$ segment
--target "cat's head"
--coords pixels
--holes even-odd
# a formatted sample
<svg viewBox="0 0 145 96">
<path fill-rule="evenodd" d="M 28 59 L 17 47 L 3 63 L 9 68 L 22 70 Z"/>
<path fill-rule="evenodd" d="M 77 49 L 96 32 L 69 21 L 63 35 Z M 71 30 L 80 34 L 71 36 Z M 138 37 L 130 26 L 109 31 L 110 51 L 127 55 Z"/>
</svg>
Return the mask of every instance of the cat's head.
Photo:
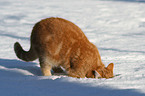
<svg viewBox="0 0 145 96">
<path fill-rule="evenodd" d="M 97 70 L 95 70 L 95 78 L 106 78 L 106 79 L 114 77 L 113 72 L 114 65 L 115 64 L 111 63 L 106 67 L 102 68 L 97 68 Z"/>
</svg>

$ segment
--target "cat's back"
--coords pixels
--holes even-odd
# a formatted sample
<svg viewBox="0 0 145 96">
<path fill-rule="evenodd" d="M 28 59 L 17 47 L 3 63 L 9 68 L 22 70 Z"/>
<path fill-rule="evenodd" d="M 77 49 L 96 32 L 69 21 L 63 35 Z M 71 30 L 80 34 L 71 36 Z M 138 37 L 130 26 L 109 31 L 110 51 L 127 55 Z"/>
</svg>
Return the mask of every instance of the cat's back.
<svg viewBox="0 0 145 96">
<path fill-rule="evenodd" d="M 84 33 L 82 31 L 78 26 L 71 22 L 67 20 L 61 18 L 55 17 L 52 17 L 44 19 L 37 23 L 35 25 L 33 29 L 34 31 L 35 29 L 35 33 L 44 34 L 55 34 L 60 36 L 64 34 L 71 35 L 73 35 L 81 37 L 85 37 Z"/>
<path fill-rule="evenodd" d="M 79 27 L 73 23 L 67 20 L 61 18 L 55 17 L 52 17 L 44 19 L 37 23 L 35 25 L 33 28 L 33 30 L 31 36 L 32 40 L 36 42 L 36 41 L 40 41 L 45 42 L 51 40 L 53 40 L 53 42 L 57 42 L 62 41 L 66 43 L 65 39 L 66 40 L 71 42 L 82 40 L 88 41 L 87 37 L 85 35 Z"/>
</svg>

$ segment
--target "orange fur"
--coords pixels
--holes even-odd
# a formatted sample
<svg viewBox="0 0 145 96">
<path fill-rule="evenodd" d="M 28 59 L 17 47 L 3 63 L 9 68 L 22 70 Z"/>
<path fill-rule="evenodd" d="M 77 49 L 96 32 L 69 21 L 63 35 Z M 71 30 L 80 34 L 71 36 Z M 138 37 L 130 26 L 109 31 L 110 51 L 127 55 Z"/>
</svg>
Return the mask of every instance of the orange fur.
<svg viewBox="0 0 145 96">
<path fill-rule="evenodd" d="M 113 77 L 113 68 L 113 64 L 110 65 L 110 67 L 105 68 L 104 64 L 102 63 L 100 55 L 98 50 L 95 45 L 92 44 L 87 38 L 80 28 L 71 22 L 61 18 L 56 18 L 52 17 L 40 21 L 34 25 L 31 35 L 31 47 L 29 51 L 24 51 L 18 42 L 14 44 L 14 49 L 17 56 L 19 58 L 25 61 L 32 61 L 38 58 L 39 58 L 41 68 L 43 75 L 48 76 L 52 75 L 50 71 L 53 67 L 54 71 L 57 71 L 57 67 L 60 71 L 60 66 L 62 66 L 66 71 L 68 75 L 69 76 L 81 78 L 87 77 L 90 78 L 95 78 L 94 70 L 95 71 L 96 71 L 100 74 L 102 78 L 108 78 Z"/>
</svg>

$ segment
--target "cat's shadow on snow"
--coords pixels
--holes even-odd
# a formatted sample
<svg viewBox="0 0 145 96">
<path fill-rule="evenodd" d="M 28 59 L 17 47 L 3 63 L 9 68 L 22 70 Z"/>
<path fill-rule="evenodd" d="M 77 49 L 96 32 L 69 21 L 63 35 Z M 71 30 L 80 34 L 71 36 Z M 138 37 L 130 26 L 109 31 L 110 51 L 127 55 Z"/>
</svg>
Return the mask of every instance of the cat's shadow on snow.
<svg viewBox="0 0 145 96">
<path fill-rule="evenodd" d="M 38 67 L 36 63 L 33 63 L 33 62 L 23 62 L 23 61 L 19 61 L 19 60 L 0 59 L 0 75 L 2 73 L 2 75 L 5 75 L 8 74 L 8 76 L 14 75 L 13 76 L 22 75 L 22 73 L 27 73 L 27 74 L 24 74 L 24 75 L 28 75 L 28 73 L 30 73 L 37 76 L 40 76 L 41 75 L 40 67 L 39 66 Z M 136 92 L 135 90 L 130 90 L 129 88 L 128 90 L 120 90 L 118 89 L 118 90 L 117 89 L 108 89 L 108 88 L 103 88 L 103 87 L 88 87 L 87 86 L 86 87 L 81 85 L 79 85 L 74 83 L 69 83 L 69 82 L 63 82 L 63 84 L 67 86 L 67 83 L 70 88 L 67 88 L 67 91 L 69 91 L 69 94 L 68 95 L 70 94 L 70 92 L 72 92 L 71 94 L 73 94 L 72 96 L 77 96 L 78 94 L 77 92 L 73 92 L 73 91 L 71 91 L 71 89 L 70 88 L 72 88 L 75 89 L 76 91 L 77 89 L 80 90 L 81 89 L 81 90 L 84 90 L 84 94 L 85 94 L 85 92 L 89 92 L 89 90 L 94 90 L 90 92 L 95 92 L 96 93 L 102 94 L 102 96 L 108 96 L 106 94 L 112 94 L 112 96 L 117 96 L 118 95 L 118 96 L 144 96 L 144 94 L 143 93 Z M 49 82 L 51 82 L 52 84 L 51 85 L 53 85 L 54 88 L 54 85 L 57 85 L 57 86 L 62 86 L 62 82 L 61 81 L 58 81 L 56 80 L 56 81 L 53 81 L 53 80 L 52 81 L 50 79 Z M 42 80 L 43 83 L 45 82 L 47 83 L 49 81 L 44 79 L 44 80 Z M 58 92 L 58 94 L 61 94 L 61 93 L 63 90 L 61 90 L 59 89 L 60 91 Z M 3 74 L 3 70 L 6 74 Z M 45 86 L 42 83 L 43 87 Z M 81 95 L 82 94 L 81 92 L 79 93 Z M 28 71 L 28 73 L 24 71 Z M 48 86 L 47 84 L 45 85 Z M 53 83 L 55 84 L 53 85 Z M 88 90 L 88 88 L 90 89 Z M 102 93 L 99 92 L 102 92 Z M 17 72 L 15 73 L 15 72 Z M 18 73 L 16 74 L 16 73 Z M 56 89 L 56 87 L 55 88 Z M 61 92 L 59 93 L 59 92 Z M 116 94 L 118 94 L 116 95 Z M 41 82 L 41 81 L 40 81 Z M 59 87 L 58 87 L 59 88 Z M 85 96 L 86 96 L 86 95 Z M 97 95 L 96 96 L 97 96 Z"/>
<path fill-rule="evenodd" d="M 31 74 L 35 76 L 36 75 L 37 76 L 41 76 L 42 75 L 41 72 L 40 68 L 36 63 L 30 62 L 25 62 L 17 60 L 2 59 L 0 59 L 0 71 L 4 71 L 13 73 L 13 71 L 15 75 L 21 74 L 22 76 L 22 74 L 25 75 L 31 75 Z"/>
</svg>

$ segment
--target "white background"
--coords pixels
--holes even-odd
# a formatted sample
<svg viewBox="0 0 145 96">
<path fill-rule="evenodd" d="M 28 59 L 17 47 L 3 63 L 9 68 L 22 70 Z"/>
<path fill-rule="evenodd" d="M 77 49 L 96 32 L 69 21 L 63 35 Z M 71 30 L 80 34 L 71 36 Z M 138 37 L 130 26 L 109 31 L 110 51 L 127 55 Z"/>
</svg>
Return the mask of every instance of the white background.
<svg viewBox="0 0 145 96">
<path fill-rule="evenodd" d="M 144 0 L 91 0 L 26 0 L 0 0 L 0 95 L 3 96 L 76 96 L 74 95 L 81 96 L 144 96 L 145 90 L 145 4 Z M 102 60 L 106 66 L 112 62 L 115 64 L 114 71 L 115 75 L 121 74 L 113 78 L 107 79 L 91 79 L 86 78 L 80 79 L 68 77 L 63 75 L 59 76 L 58 75 L 47 77 L 41 76 L 41 73 L 38 62 L 37 60 L 33 62 L 24 62 L 19 60 L 15 55 L 13 49 L 13 45 L 16 41 L 20 42 L 25 50 L 29 50 L 30 44 L 30 38 L 31 31 L 35 23 L 45 18 L 52 17 L 60 17 L 64 18 L 73 22 L 81 28 L 92 43 L 94 43 L 98 48 L 101 55 Z"/>
</svg>

